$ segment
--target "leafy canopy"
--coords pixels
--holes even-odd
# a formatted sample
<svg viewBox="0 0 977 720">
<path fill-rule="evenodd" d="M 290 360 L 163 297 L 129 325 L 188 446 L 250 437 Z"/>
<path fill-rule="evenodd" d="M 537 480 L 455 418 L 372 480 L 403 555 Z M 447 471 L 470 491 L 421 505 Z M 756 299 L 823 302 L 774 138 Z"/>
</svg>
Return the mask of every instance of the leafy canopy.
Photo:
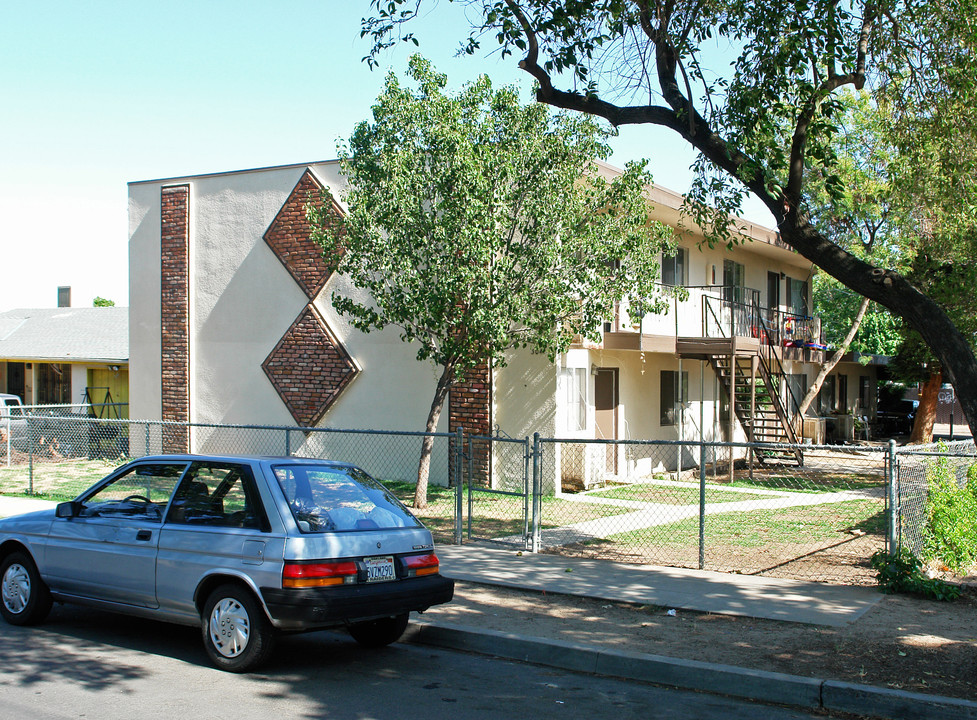
<svg viewBox="0 0 977 720">
<path fill-rule="evenodd" d="M 515 88 L 495 89 L 484 75 L 454 95 L 445 92 L 446 80 L 424 58 L 412 56 L 408 71 L 417 88 L 404 87 L 391 72 L 372 111 L 373 121 L 360 123 L 341 152 L 341 167 L 350 184 L 343 197 L 349 209 L 343 224 L 335 225 L 324 211 L 311 211 L 318 241 L 328 247 L 339 241 L 345 252 L 337 270 L 370 295 L 370 301 L 334 293 L 333 305 L 365 333 L 391 325 L 400 329 L 402 339 L 417 344 L 417 357 L 454 370 L 455 377 L 489 359 L 504 365 L 507 350 L 523 347 L 553 357 L 579 336 L 598 338 L 602 324 L 622 298 L 654 298 L 661 250 L 669 244 L 670 231 L 649 221 L 644 189 L 650 178 L 641 165 L 632 165 L 610 182 L 596 160 L 608 157 L 607 133 L 586 116 L 551 115 L 542 104 L 520 105 Z"/>
</svg>

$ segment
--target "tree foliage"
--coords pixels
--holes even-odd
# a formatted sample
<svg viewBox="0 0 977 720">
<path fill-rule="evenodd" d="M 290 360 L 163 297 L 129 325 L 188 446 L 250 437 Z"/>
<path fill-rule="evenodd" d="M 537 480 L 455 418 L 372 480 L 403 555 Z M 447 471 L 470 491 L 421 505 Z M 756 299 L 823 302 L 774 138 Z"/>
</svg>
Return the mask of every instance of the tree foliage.
<svg viewBox="0 0 977 720">
<path fill-rule="evenodd" d="M 957 172 L 973 173 L 973 165 L 955 162 L 950 132 L 972 138 L 977 79 L 977 0 L 932 3 L 921 0 L 857 0 L 846 4 L 819 0 L 535 0 L 455 0 L 469 8 L 474 25 L 462 48 L 476 53 L 486 41 L 520 58 L 519 65 L 538 81 L 537 99 L 544 103 L 605 118 L 614 125 L 642 123 L 666 126 L 699 150 L 697 181 L 688 196 L 688 211 L 708 231 L 713 242 L 736 242 L 729 220 L 747 192 L 757 196 L 773 214 L 783 240 L 844 285 L 888 308 L 919 332 L 941 362 L 957 390 L 972 429 L 977 433 L 977 364 L 968 338 L 956 328 L 942 308 L 899 273 L 847 251 L 813 225 L 804 208 L 807 179 L 816 170 L 833 198 L 841 197 L 845 182 L 839 171 L 838 116 L 842 89 L 870 90 L 879 104 L 888 104 L 901 151 L 914 151 L 940 158 L 939 172 L 926 176 L 933 195 L 950 188 Z M 371 55 L 401 40 L 417 40 L 408 30 L 424 0 L 371 0 L 372 16 L 364 18 L 363 31 L 374 43 Z M 947 203 L 940 206 L 962 223 L 968 219 Z M 735 56 L 731 63 L 722 53 L 728 48 Z"/>
<path fill-rule="evenodd" d="M 598 339 L 604 320 L 609 320 L 615 303 L 626 298 L 654 298 L 661 251 L 671 238 L 669 229 L 649 222 L 644 187 L 651 181 L 641 165 L 632 165 L 609 182 L 595 160 L 607 157 L 606 133 L 592 119 L 577 115 L 551 115 L 543 104 L 520 105 L 515 88 L 495 89 L 484 75 L 454 95 L 445 92 L 446 78 L 416 54 L 408 67 L 417 89 L 406 87 L 391 73 L 372 111 L 373 121 L 359 123 L 341 154 L 341 167 L 350 185 L 342 197 L 349 208 L 342 224 L 335 224 L 328 213 L 311 211 L 318 241 L 328 248 L 338 243 L 345 250 L 338 269 L 370 297 L 333 294 L 333 305 L 358 329 L 369 332 L 391 326 L 417 348 L 417 359 L 431 361 L 442 370 L 426 429 L 434 431 L 449 386 L 468 371 L 486 363 L 503 366 L 510 352 L 521 347 L 553 357 L 580 336 Z M 416 505 L 425 503 L 427 470 L 422 456 Z M 647 310 L 655 309 L 654 300 L 644 303 Z"/>
</svg>

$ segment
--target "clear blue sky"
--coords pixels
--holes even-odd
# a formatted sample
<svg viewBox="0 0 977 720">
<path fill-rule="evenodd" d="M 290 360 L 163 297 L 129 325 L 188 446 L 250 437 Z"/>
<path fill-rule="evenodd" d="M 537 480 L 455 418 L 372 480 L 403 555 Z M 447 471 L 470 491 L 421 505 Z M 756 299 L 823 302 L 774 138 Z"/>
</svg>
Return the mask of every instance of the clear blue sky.
<svg viewBox="0 0 977 720">
<path fill-rule="evenodd" d="M 385 70 L 370 72 L 361 60 L 370 47 L 359 35 L 359 19 L 369 8 L 367 0 L 291 0 L 281 3 L 219 0 L 175 0 L 165 3 L 54 0 L 46 3 L 5 2 L 0 38 L 0 311 L 21 307 L 55 307 L 57 285 L 72 285 L 73 306 L 89 306 L 96 295 L 127 305 L 127 182 L 335 158 L 337 139 L 348 137 L 356 121 L 368 118 L 370 105 L 382 86 Z M 441 2 L 437 15 L 417 24 L 421 48 L 456 88 L 484 71 L 496 85 L 517 83 L 529 97 L 529 77 L 517 70 L 514 59 L 455 57 L 455 48 L 466 26 L 461 8 Z M 681 192 L 687 188 L 692 154 L 678 139 L 652 127 L 629 128 L 613 142 L 615 165 L 647 156 L 656 182 Z M 405 45 L 381 60 L 402 74 L 410 50 Z M 751 211 L 759 222 L 771 221 Z"/>
</svg>

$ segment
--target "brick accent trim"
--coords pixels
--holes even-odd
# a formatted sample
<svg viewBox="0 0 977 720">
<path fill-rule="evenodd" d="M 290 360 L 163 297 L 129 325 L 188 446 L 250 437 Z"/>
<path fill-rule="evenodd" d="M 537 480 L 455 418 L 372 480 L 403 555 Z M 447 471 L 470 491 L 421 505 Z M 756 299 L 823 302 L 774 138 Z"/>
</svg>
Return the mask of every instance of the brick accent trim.
<svg viewBox="0 0 977 720">
<path fill-rule="evenodd" d="M 161 187 L 161 416 L 164 421 L 189 422 L 189 390 L 189 185 Z M 189 434 L 187 428 L 164 427 L 162 435 L 162 448 L 164 452 L 189 452 Z"/>
<path fill-rule="evenodd" d="M 301 313 L 262 364 L 262 368 L 297 423 L 305 428 L 315 426 L 333 403 L 360 371 L 342 344 L 335 338 L 321 314 L 310 303 Z"/>
<path fill-rule="evenodd" d="M 337 266 L 342 254 L 342 248 L 335 248 L 329 261 L 325 257 L 322 249 L 312 238 L 312 228 L 307 217 L 306 207 L 310 205 L 320 208 L 325 204 L 325 188 L 307 168 L 263 236 L 264 240 L 309 299 L 315 299 Z M 344 214 L 330 195 L 331 210 L 338 222 Z"/>
<path fill-rule="evenodd" d="M 448 400 L 449 432 L 455 432 L 460 426 L 469 437 L 474 435 L 488 437 L 492 436 L 493 411 L 492 413 L 493 394 L 492 369 L 490 363 L 483 363 L 470 371 L 450 388 Z M 491 469 L 492 447 L 491 442 L 481 441 L 468 444 L 473 457 L 473 474 L 472 481 L 478 484 L 490 485 L 491 480 Z M 453 475 L 455 467 L 451 467 L 449 475 Z"/>
</svg>

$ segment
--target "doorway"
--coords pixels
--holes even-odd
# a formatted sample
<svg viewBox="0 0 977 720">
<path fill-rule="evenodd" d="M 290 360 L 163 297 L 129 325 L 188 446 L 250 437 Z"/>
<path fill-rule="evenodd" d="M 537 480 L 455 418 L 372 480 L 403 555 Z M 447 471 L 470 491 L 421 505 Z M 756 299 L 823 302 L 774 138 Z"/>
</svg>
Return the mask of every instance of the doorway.
<svg viewBox="0 0 977 720">
<path fill-rule="evenodd" d="M 598 368 L 595 377 L 595 413 L 596 435 L 597 439 L 618 440 L 619 372 L 618 368 Z M 606 445 L 605 466 L 605 472 L 612 474 L 617 474 L 617 447 L 614 443 Z"/>
</svg>

